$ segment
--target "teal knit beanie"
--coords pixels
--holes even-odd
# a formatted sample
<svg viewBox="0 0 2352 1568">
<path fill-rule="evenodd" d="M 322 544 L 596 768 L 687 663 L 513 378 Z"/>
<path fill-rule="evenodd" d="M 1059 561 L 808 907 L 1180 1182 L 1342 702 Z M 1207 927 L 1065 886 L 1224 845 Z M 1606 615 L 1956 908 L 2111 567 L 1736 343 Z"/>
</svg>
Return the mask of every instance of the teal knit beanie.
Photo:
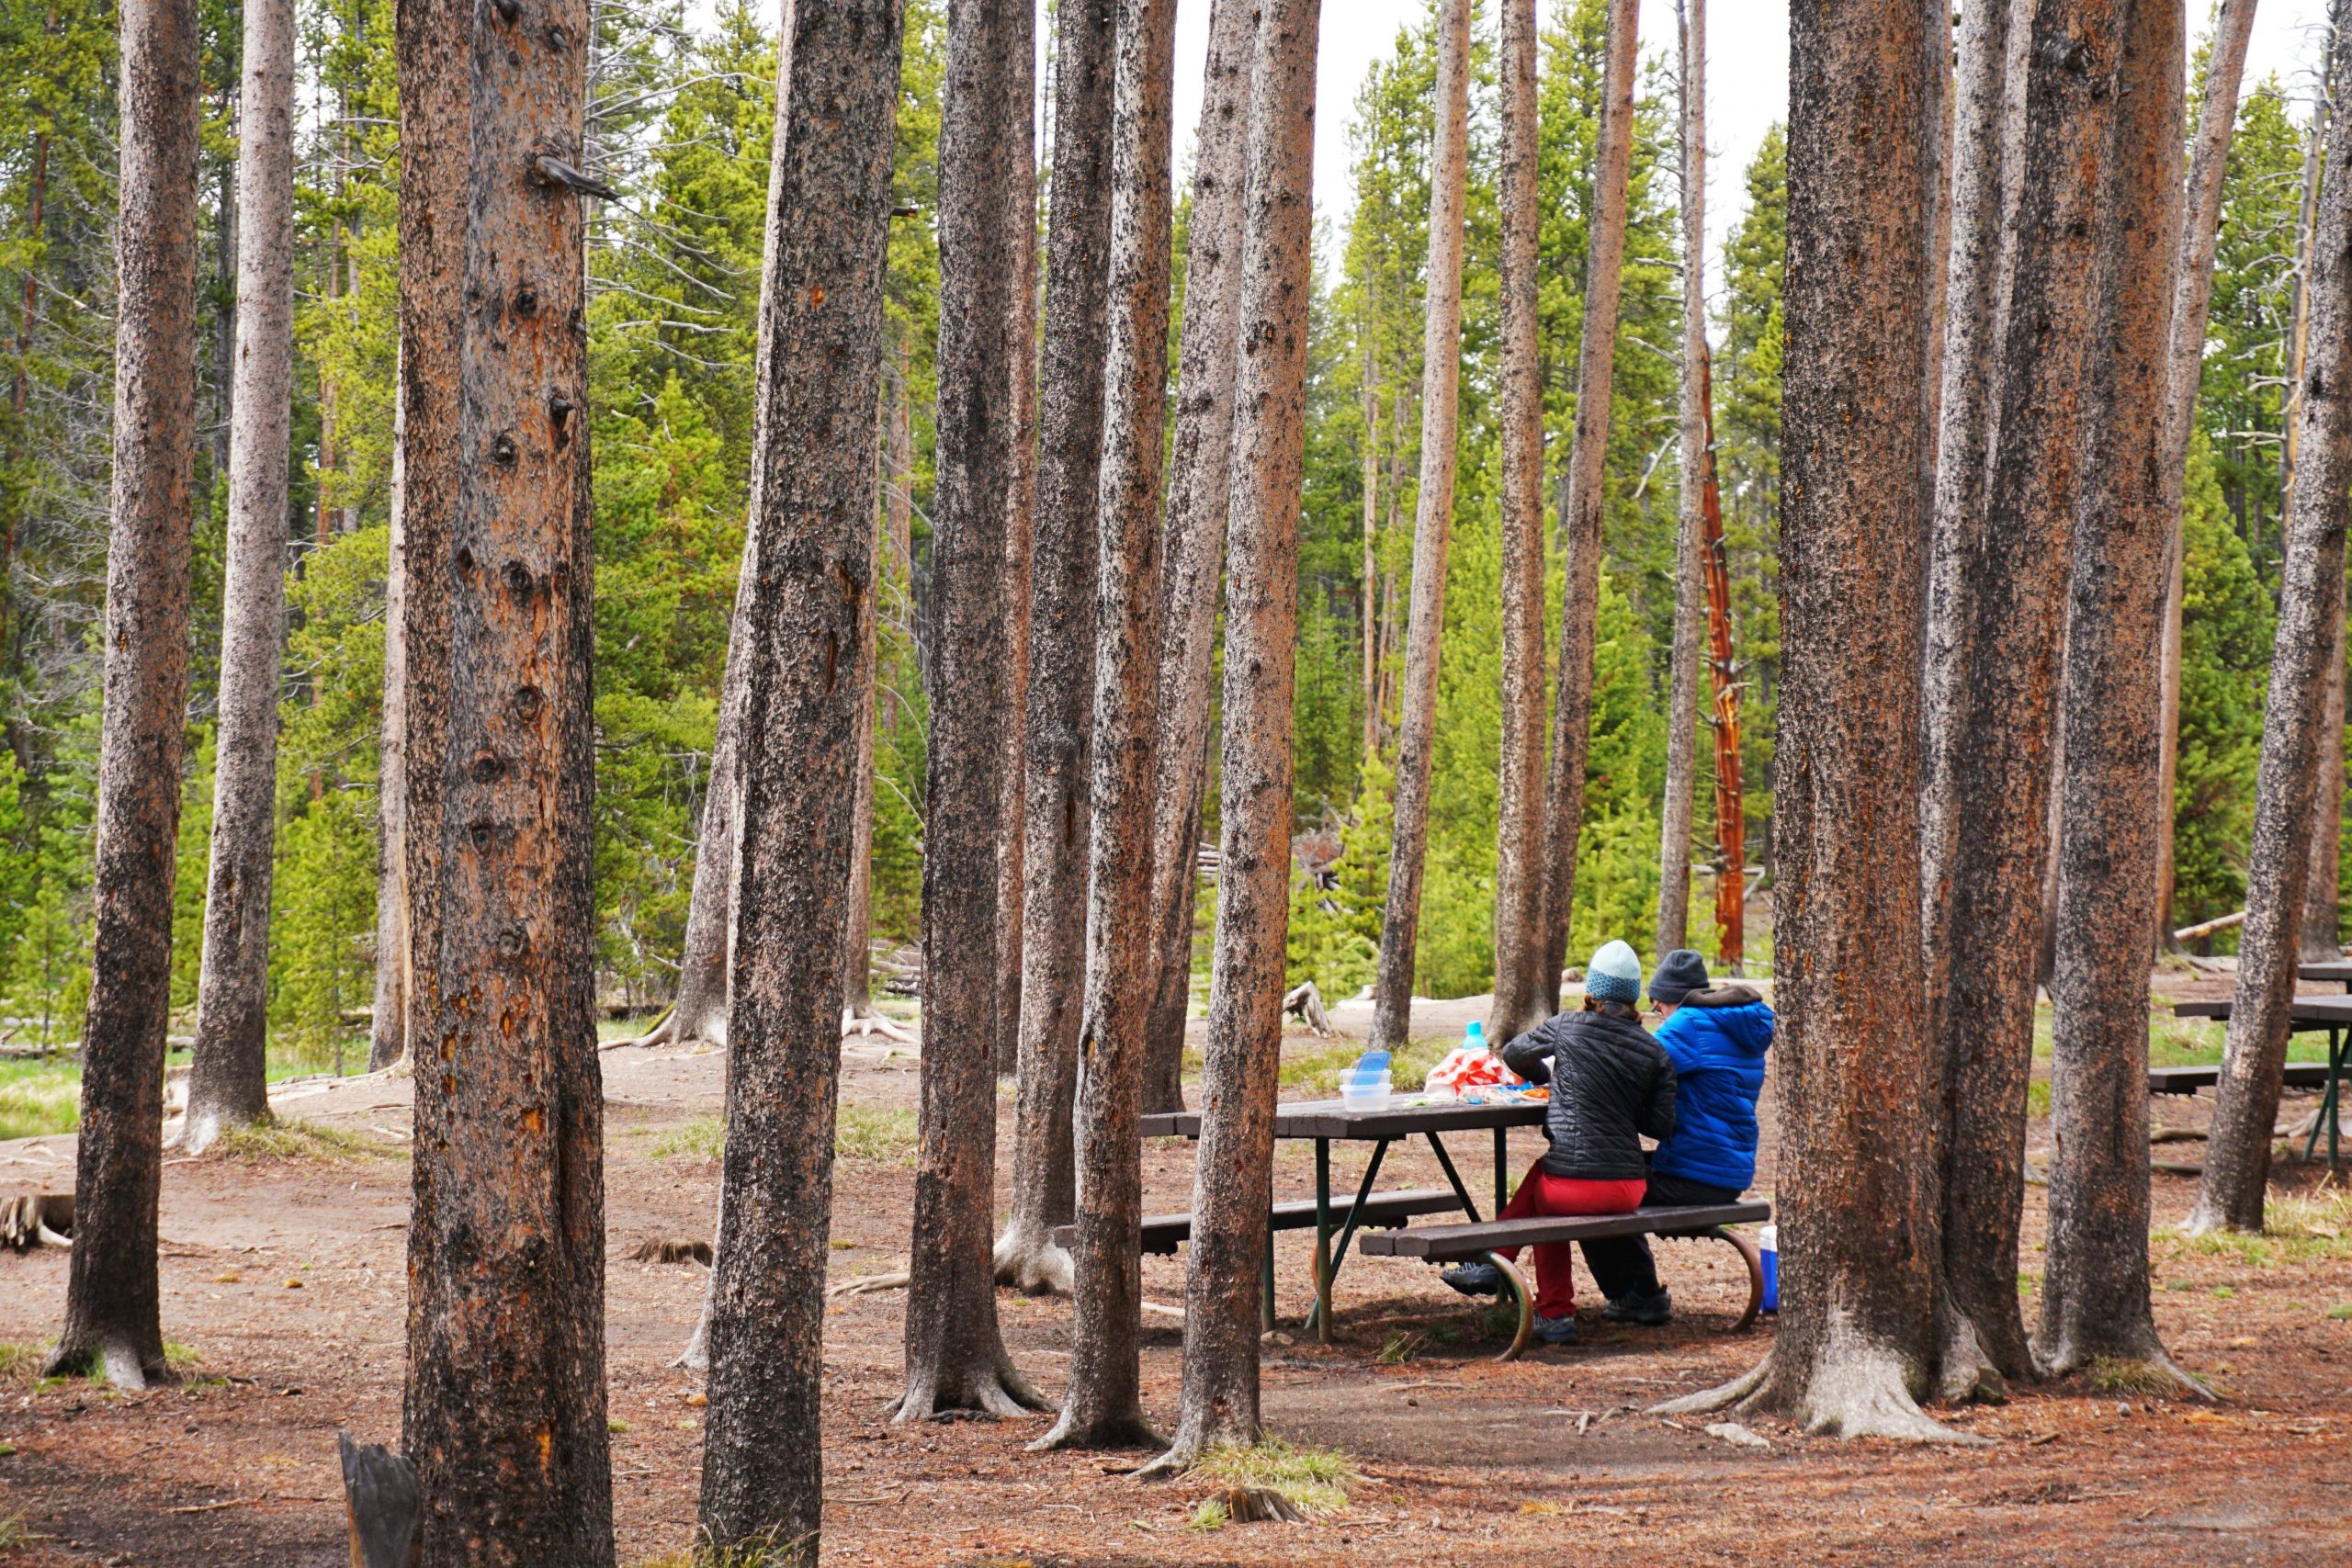
<svg viewBox="0 0 2352 1568">
<path fill-rule="evenodd" d="M 1633 1004 L 1639 1000 L 1642 976 L 1638 959 L 1634 950 L 1622 940 L 1611 940 L 1594 952 L 1587 970 L 1586 993 L 1596 999 Z"/>
</svg>

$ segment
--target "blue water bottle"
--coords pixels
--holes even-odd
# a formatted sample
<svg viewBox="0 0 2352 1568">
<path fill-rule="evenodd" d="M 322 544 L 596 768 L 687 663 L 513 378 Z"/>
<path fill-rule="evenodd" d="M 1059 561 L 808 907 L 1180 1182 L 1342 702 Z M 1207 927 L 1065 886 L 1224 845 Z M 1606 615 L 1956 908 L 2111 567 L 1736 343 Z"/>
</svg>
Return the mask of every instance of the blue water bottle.
<svg viewBox="0 0 2352 1568">
<path fill-rule="evenodd" d="M 1761 1227 L 1758 1237 L 1763 1282 L 1761 1312 L 1776 1314 L 1779 1303 L 1779 1277 L 1776 1225 L 1769 1224 Z"/>
</svg>

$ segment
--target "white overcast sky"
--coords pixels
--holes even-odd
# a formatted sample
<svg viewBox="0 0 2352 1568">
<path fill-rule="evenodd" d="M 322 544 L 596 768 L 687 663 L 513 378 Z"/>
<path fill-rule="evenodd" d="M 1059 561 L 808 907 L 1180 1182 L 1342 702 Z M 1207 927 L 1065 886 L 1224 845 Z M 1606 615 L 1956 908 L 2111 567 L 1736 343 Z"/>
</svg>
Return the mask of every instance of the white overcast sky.
<svg viewBox="0 0 2352 1568">
<path fill-rule="evenodd" d="M 1711 157 L 1708 196 L 1710 272 L 1742 199 L 1741 175 L 1769 126 L 1786 116 L 1788 0 L 1714 0 L 1708 7 L 1708 137 Z M 1345 128 L 1359 87 L 1373 63 L 1389 55 L 1398 30 L 1424 16 L 1426 0 L 1323 0 L 1315 178 L 1317 209 L 1336 228 L 1343 223 L 1352 198 L 1347 182 Z M 2249 90 L 2274 72 L 2298 98 L 2310 94 L 2325 0 L 2261 0 L 2245 78 Z M 1199 116 L 1207 32 L 1209 0 L 1184 0 L 1179 5 L 1175 118 L 1180 160 L 1186 154 Z M 1675 36 L 1673 0 L 1641 0 L 1640 28 L 1643 54 L 1673 57 Z M 2208 0 L 2188 0 L 2193 39 L 2206 32 Z M 1486 30 L 1493 28 L 1493 0 L 1477 0 Z"/>
</svg>

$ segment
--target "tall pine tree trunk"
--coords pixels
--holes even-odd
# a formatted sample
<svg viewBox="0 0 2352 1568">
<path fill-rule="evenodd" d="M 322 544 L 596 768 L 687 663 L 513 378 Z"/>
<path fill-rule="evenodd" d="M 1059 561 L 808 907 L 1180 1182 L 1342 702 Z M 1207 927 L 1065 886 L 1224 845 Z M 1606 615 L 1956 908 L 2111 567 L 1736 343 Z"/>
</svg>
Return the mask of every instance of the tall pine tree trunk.
<svg viewBox="0 0 2352 1568">
<path fill-rule="evenodd" d="M 84 1029 L 75 1219 L 63 1325 L 45 1373 L 102 1371 L 112 1385 L 133 1390 L 169 1377 L 161 1337 L 157 1252 L 164 1066 L 169 993 L 173 891 L 187 685 L 197 336 L 198 97 L 198 15 L 193 0 L 127 0 L 121 8 L 119 195 L 112 504 L 107 556 L 103 708 L 96 836 L 91 988 Z"/>
<path fill-rule="evenodd" d="M 1170 306 L 1174 0 L 1119 0 L 1118 12 L 1107 382 L 1100 502 L 1100 581 L 1087 915 L 1084 1015 L 1077 1091 L 1078 1199 L 1070 1378 L 1059 1420 L 1039 1447 L 1160 1446 L 1140 1410 L 1141 1179 L 1138 1116 L 1153 976 L 1152 866 L 1162 596 L 1160 513 Z"/>
<path fill-rule="evenodd" d="M 1155 994 L 1148 1031 L 1143 1105 L 1148 1111 L 1182 1109 L 1181 1072 L 1190 1000 L 1199 845 L 1208 756 L 1212 662 L 1227 537 L 1256 18 L 1252 0 L 1212 0 L 1202 118 L 1197 141 L 1163 553 L 1164 580 L 1152 857 Z"/>
<path fill-rule="evenodd" d="M 1702 554 L 1705 527 L 1702 475 L 1706 458 L 1707 418 L 1702 400 L 1706 350 L 1704 276 L 1705 86 L 1705 0 L 1679 0 L 1680 28 L 1680 139 L 1683 313 L 1679 421 L 1679 498 L 1665 794 L 1661 829 L 1661 875 L 1655 951 L 1659 956 L 1688 945 L 1690 874 L 1696 766 L 1699 665 L 1705 589 Z"/>
<path fill-rule="evenodd" d="M 2304 376 L 2297 482 L 2290 498 L 2278 615 L 2258 773 L 2235 1005 L 2229 1025 L 2203 1178 L 2188 1226 L 2193 1232 L 2260 1229 L 2293 992 L 2317 799 L 2320 750 L 2323 733 L 2328 671 L 2343 620 L 2345 532 L 2352 487 L 2352 114 L 2336 114 L 2329 123 L 2310 292 L 2310 350 Z M 2332 51 L 2330 91 L 2339 104 L 2352 89 L 2351 49 Z M 2352 5 L 2332 0 L 2329 21 L 2341 32 Z"/>
<path fill-rule="evenodd" d="M 1240 352 L 1235 380 L 1221 791 L 1220 887 L 1187 1280 L 1182 1385 L 1178 1432 L 1155 1469 L 1183 1470 L 1208 1448 L 1260 1437 L 1260 1265 L 1267 1237 L 1288 908 L 1298 547 L 1313 213 L 1311 183 L 1319 0 L 1261 0 L 1250 89 L 1245 224 L 1238 257 Z"/>
<path fill-rule="evenodd" d="M 1006 852 L 1005 774 L 1011 745 L 1008 540 L 1021 492 L 1020 360 L 1029 354 L 1023 299 L 1032 224 L 1028 0 L 970 0 L 949 17 L 940 151 L 940 296 L 938 443 L 933 543 L 934 649 L 928 679 L 931 720 L 922 900 L 924 1002 L 921 1123 L 906 1321 L 906 1389 L 893 1414 L 902 1423 L 956 1408 L 1013 1416 L 1042 1403 L 1009 1360 L 998 1327 L 990 1250 L 995 1159 L 995 1054 L 1001 995 L 999 869 Z"/>
<path fill-rule="evenodd" d="M 2333 646 L 2324 667 L 2324 697 L 2319 720 L 2320 750 L 2311 840 L 2311 854 L 2300 938 L 2300 953 L 2305 960 L 2328 961 L 2342 957 L 2338 908 L 2345 778 L 2345 624 L 2340 616 L 2331 628 Z"/>
<path fill-rule="evenodd" d="M 1634 79 L 1636 71 L 1638 0 L 1609 0 L 1602 91 L 1577 386 L 1576 416 L 1562 488 L 1560 528 L 1565 573 L 1557 686 L 1544 811 L 1543 924 L 1538 954 L 1547 1010 L 1556 1010 L 1571 919 L 1589 736 L 1606 464 L 1631 167 Z"/>
<path fill-rule="evenodd" d="M 243 93 L 238 177 L 242 222 L 237 266 L 237 389 L 232 412 L 229 531 L 213 824 L 196 1032 L 183 1142 L 191 1153 L 202 1151 L 223 1128 L 266 1117 L 267 942 L 273 855 L 279 672 L 284 631 L 292 331 L 293 189 L 292 133 L 294 31 L 291 0 L 248 0 L 243 16 Z"/>
<path fill-rule="evenodd" d="M 758 518 L 748 522 L 730 627 L 700 826 L 676 995 L 670 1015 L 640 1042 L 725 1045 L 729 1019 L 729 983 L 734 934 L 733 871 L 740 811 L 739 747 L 748 632 L 746 617 L 758 543 Z"/>
<path fill-rule="evenodd" d="M 408 565 L 408 855 L 412 1037 L 419 1045 L 403 1450 L 418 1472 L 424 1568 L 484 1563 L 612 1563 L 614 1557 L 605 1375 L 603 1141 L 594 971 L 591 469 L 585 383 L 583 198 L 565 178 L 582 159 L 589 8 L 571 0 L 507 20 L 493 7 L 421 0 L 399 15 L 404 523 Z"/>
<path fill-rule="evenodd" d="M 2199 121 L 2191 152 L 2169 334 L 2168 378 L 2164 414 L 2165 444 L 2160 457 L 2166 510 L 2173 519 L 2168 553 L 2168 582 L 2162 650 L 2162 707 L 2160 722 L 2156 948 L 2169 947 L 2175 876 L 2173 833 L 2178 742 L 2185 565 L 2181 520 L 2185 476 L 2207 337 L 2222 186 L 2257 0 L 2221 0 L 2214 19 Z"/>
<path fill-rule="evenodd" d="M 1107 273 L 1111 227 L 1110 161 L 1115 21 L 1111 5 L 1090 2 L 1057 12 L 1054 129 L 1036 517 L 1030 628 L 1031 666 L 1026 700 L 1021 1022 L 1011 1212 L 994 1255 L 998 1281 L 1035 1292 L 1069 1292 L 1070 1262 L 1052 1235 L 1076 1211 L 1072 1120 L 1085 969 L 1090 784 L 1094 706 L 1098 483 L 1102 458 Z"/>
<path fill-rule="evenodd" d="M 1026 716 L 1031 672 L 1035 512 L 1038 493 L 1038 270 L 1034 120 L 1023 120 L 1020 133 L 1028 175 L 1016 190 L 1021 278 L 1013 335 L 1020 348 L 1014 368 L 1013 405 L 1015 476 L 1005 532 L 1008 614 L 1001 637 L 1009 670 L 1004 717 L 1007 749 L 1003 765 L 1002 831 L 999 872 L 1000 979 L 994 1068 L 1000 1076 L 1014 1076 L 1018 1069 L 1023 1017 L 1025 889 L 1027 883 L 1026 784 Z M 1034 96 L 1034 38 L 1023 49 L 1019 69 L 1021 90 Z M 1035 20 L 1024 13 L 1022 29 L 1029 37 Z"/>
<path fill-rule="evenodd" d="M 1994 352 L 1991 420 L 1997 430 L 1981 508 L 1958 507 L 1937 517 L 1927 679 L 1924 886 L 1937 894 L 1926 916 L 1936 987 L 1929 993 L 1927 1040 L 1942 1070 L 1936 1090 L 1943 1279 L 1951 1304 L 1993 1365 L 2008 1377 L 2032 1375 L 2016 1286 L 2037 975 L 2017 960 L 2017 932 L 2038 928 L 2051 854 L 2052 794 L 2068 550 L 2077 508 L 2086 402 L 2099 395 L 2086 376 L 2107 368 L 2091 346 L 2101 321 L 2095 279 L 2106 243 L 2108 183 L 2129 0 L 2042 0 L 2033 19 L 2007 338 Z M 1962 1341 L 1945 1372 L 1973 1383 L 1974 1358 Z"/>
<path fill-rule="evenodd" d="M 1699 1409 L 1739 1402 L 1788 1412 L 1812 1431 L 1917 1439 L 1952 1437 L 1917 1409 L 1933 1359 L 1934 1259 L 1916 1240 L 1931 1233 L 1925 1121 L 1886 1111 L 1920 1103 L 1928 1075 L 1922 1013 L 1918 824 L 1920 615 L 1928 506 L 1923 421 L 1931 242 L 1927 39 L 1942 25 L 1939 0 L 1823 0 L 1792 10 L 1782 566 L 1784 662 L 1776 795 L 1781 874 L 1775 937 L 1784 1021 L 1781 1042 L 1782 1307 L 1777 1338 L 1762 1366 L 1738 1383 L 1665 1408 Z"/>
<path fill-rule="evenodd" d="M 2072 281 L 2098 297 L 2098 317 L 2084 380 L 2083 461 L 2067 637 L 2064 792 L 2052 1067 L 2053 1146 L 2039 1352 L 2050 1372 L 2071 1373 L 2106 1357 L 2166 1364 L 2150 1306 L 2147 1066 L 2150 1021 L 2142 977 L 2156 899 L 2162 646 L 2170 536 L 2165 418 L 2182 216 L 2181 158 L 2186 30 L 2183 0 L 2131 0 L 2116 7 L 2120 59 L 2114 87 L 2114 142 L 2097 209 L 2103 215 L 2099 265 Z"/>
<path fill-rule="evenodd" d="M 822 1338 L 840 1034 L 841 956 L 847 935 L 861 737 L 870 746 L 872 614 L 878 514 L 872 441 L 881 365 L 885 271 L 902 32 L 900 0 L 796 0 L 783 44 L 770 185 L 751 509 L 760 519 L 747 614 L 738 905 L 722 1207 L 711 1294 L 708 1399 L 699 1517 L 705 1544 L 718 1551 L 766 1546 L 796 1564 L 817 1562 L 821 1507 Z"/>
<path fill-rule="evenodd" d="M 1423 353 L 1422 427 L 1404 695 L 1394 800 L 1394 833 L 1376 978 L 1372 1047 L 1390 1050 L 1404 1043 L 1408 1033 L 1429 819 L 1430 792 L 1457 456 L 1463 262 L 1466 197 L 1470 0 L 1442 0 L 1438 15 L 1438 55 Z"/>
<path fill-rule="evenodd" d="M 408 945 L 405 836 L 406 777 L 406 607 L 408 599 L 404 511 L 405 378 L 396 360 L 393 425 L 385 607 L 383 692 L 379 756 L 379 847 L 374 984 L 368 1070 L 388 1069 L 408 1054 Z"/>
<path fill-rule="evenodd" d="M 1534 0 L 1503 0 L 1501 18 L 1501 249 L 1500 259 L 1502 442 L 1502 684 L 1495 952 L 1497 974 L 1489 1037 L 1506 1042 L 1543 1019 L 1546 1002 L 1541 951 L 1543 904 L 1543 816 L 1546 764 L 1542 386 L 1540 382 L 1538 242 L 1543 216 L 1538 198 L 1537 24 Z M 1367 486 L 1367 562 L 1370 558 L 1371 499 Z"/>
</svg>

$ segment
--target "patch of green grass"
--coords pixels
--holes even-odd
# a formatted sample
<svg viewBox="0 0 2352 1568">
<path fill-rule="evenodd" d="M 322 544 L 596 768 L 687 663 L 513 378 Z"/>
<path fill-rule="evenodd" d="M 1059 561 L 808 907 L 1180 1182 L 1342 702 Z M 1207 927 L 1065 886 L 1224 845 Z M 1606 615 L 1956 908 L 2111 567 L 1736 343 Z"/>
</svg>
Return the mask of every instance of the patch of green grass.
<svg viewBox="0 0 2352 1568">
<path fill-rule="evenodd" d="M 1221 1529 L 1229 1522 L 1227 1511 L 1222 1497 L 1212 1497 L 1201 1503 L 1187 1522 L 1187 1529 L 1194 1532 L 1206 1533 Z"/>
<path fill-rule="evenodd" d="M 917 1115 L 912 1110 L 842 1104 L 838 1109 L 834 1147 L 837 1157 L 910 1165 L 919 1141 Z M 681 1156 L 707 1160 L 718 1160 L 724 1153 L 727 1134 L 723 1121 L 715 1116 L 699 1116 L 654 1136 L 646 1147 L 655 1159 Z"/>
<path fill-rule="evenodd" d="M 0 1551 L 7 1551 L 22 1545 L 27 1538 L 21 1514 L 14 1513 L 0 1517 Z"/>
<path fill-rule="evenodd" d="M 1360 1479 L 1348 1457 L 1339 1450 L 1293 1445 L 1278 1438 L 1268 1437 L 1249 1447 L 1227 1446 L 1211 1450 L 1194 1465 L 1192 1474 L 1230 1487 L 1270 1490 L 1280 1493 L 1306 1515 L 1325 1517 L 1346 1506 L 1350 1487 Z"/>
<path fill-rule="evenodd" d="M 1422 1334 L 1410 1331 L 1396 1331 L 1388 1335 L 1375 1359 L 1379 1365 L 1403 1365 L 1414 1359 L 1427 1341 Z"/>
<path fill-rule="evenodd" d="M 2186 1292 L 2193 1291 L 2196 1287 L 2193 1282 L 2184 1280 L 2174 1280 L 2165 1282 L 2163 1288 L 2170 1292 Z"/>
<path fill-rule="evenodd" d="M 798 1560 L 787 1546 L 754 1543 L 718 1551 L 703 1544 L 635 1564 L 631 1568 L 781 1568 Z"/>
<path fill-rule="evenodd" d="M 12 1058 L 0 1061 L 0 1140 L 67 1134 L 78 1127 L 80 1069 L 77 1058 L 57 1056 L 46 1058 Z"/>
<path fill-rule="evenodd" d="M 2152 1397 L 2164 1396 L 2178 1392 L 2179 1384 L 2167 1371 L 2145 1361 L 2101 1357 L 2095 1360 L 2090 1371 L 2091 1385 L 2101 1393 Z"/>
<path fill-rule="evenodd" d="M 166 1340 L 164 1346 L 166 1364 L 172 1373 L 185 1381 L 193 1379 L 202 1364 L 202 1357 L 195 1348 L 183 1342 Z"/>
<path fill-rule="evenodd" d="M 0 1342 L 0 1383 L 28 1381 L 36 1377 L 47 1352 L 48 1347 L 30 1344 Z"/>
<path fill-rule="evenodd" d="M 2326 1314 L 2332 1321 L 2352 1321 L 2352 1303 L 2344 1303 L 2335 1305 L 2328 1309 Z"/>
<path fill-rule="evenodd" d="M 381 1140 L 337 1127 L 302 1120 L 275 1117 L 223 1129 L 206 1153 L 215 1157 L 244 1163 L 307 1161 L 341 1163 L 393 1156 L 399 1152 Z"/>
<path fill-rule="evenodd" d="M 1366 1051 L 1363 1041 L 1342 1038 L 1306 1052 L 1286 1056 L 1280 1065 L 1279 1080 L 1283 1088 L 1313 1089 L 1337 1095 L 1340 1074 L 1355 1063 Z M 1458 1042 L 1448 1039 L 1415 1039 L 1392 1053 L 1392 1079 L 1397 1093 L 1418 1091 L 1430 1072 Z"/>
<path fill-rule="evenodd" d="M 2237 1294 L 2232 1287 L 2225 1285 L 2212 1287 L 2211 1294 L 2214 1298 L 2222 1300 L 2233 1300 Z"/>
<path fill-rule="evenodd" d="M 608 1433 L 615 1435 L 626 1435 L 630 1429 L 629 1422 L 618 1417 L 608 1417 Z"/>
<path fill-rule="evenodd" d="M 2052 1086 L 2047 1079 L 2034 1078 L 2029 1081 L 2027 1095 L 2029 1118 L 2047 1118 L 2052 1112 Z"/>
</svg>

